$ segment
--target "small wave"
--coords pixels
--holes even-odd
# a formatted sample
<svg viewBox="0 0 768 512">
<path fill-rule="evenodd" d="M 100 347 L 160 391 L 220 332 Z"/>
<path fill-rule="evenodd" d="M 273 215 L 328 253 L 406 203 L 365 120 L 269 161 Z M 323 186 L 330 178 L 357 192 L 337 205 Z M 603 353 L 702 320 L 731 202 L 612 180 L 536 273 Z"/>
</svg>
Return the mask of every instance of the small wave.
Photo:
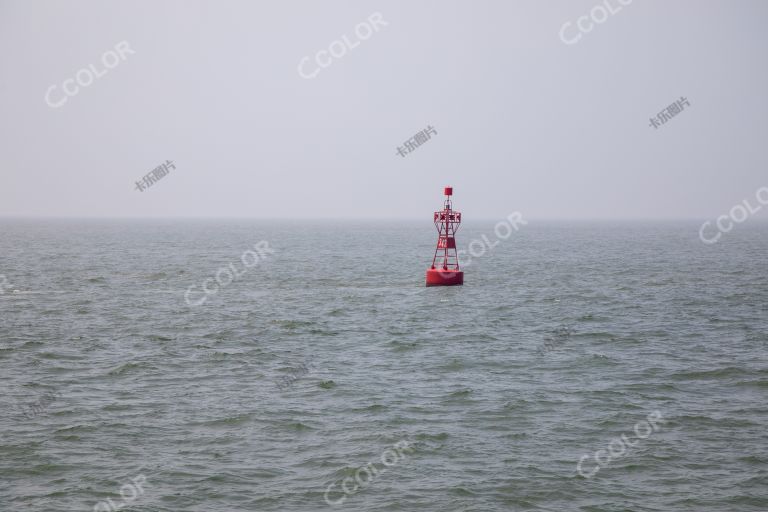
<svg viewBox="0 0 768 512">
<path fill-rule="evenodd" d="M 616 365 L 620 364 L 618 360 L 611 357 L 603 353 L 595 352 L 596 353 L 585 354 L 579 357 L 580 361 L 593 367 L 599 367 Z"/>
<path fill-rule="evenodd" d="M 763 388 L 768 388 L 768 380 L 762 379 L 757 380 L 749 380 L 743 381 L 736 383 L 736 386 L 750 387 Z"/>
<path fill-rule="evenodd" d="M 671 377 L 676 380 L 712 379 L 730 377 L 735 377 L 748 375 L 752 372 L 736 367 L 727 367 L 718 369 L 691 371 L 683 371 L 672 374 Z"/>
<path fill-rule="evenodd" d="M 284 329 L 293 330 L 304 327 L 312 326 L 313 322 L 304 321 L 296 320 L 272 320 L 271 324 L 272 323 L 276 324 Z"/>
<path fill-rule="evenodd" d="M 76 436 L 77 433 L 85 433 L 97 431 L 99 429 L 95 426 L 79 424 L 75 425 L 72 425 L 58 429 L 54 433 L 57 437 L 61 435 L 62 437 L 71 436 Z"/>
<path fill-rule="evenodd" d="M 213 351 L 213 352 L 206 355 L 207 360 L 208 359 L 221 360 L 228 358 L 233 355 L 238 355 L 236 354 L 232 354 L 227 352 L 217 351 Z"/>
<path fill-rule="evenodd" d="M 310 426 L 304 423 L 300 422 L 295 422 L 287 425 L 288 428 L 297 431 L 301 431 L 314 430 Z"/>
<path fill-rule="evenodd" d="M 434 434 L 422 433 L 415 436 L 415 439 L 419 441 L 443 441 L 448 439 L 449 434 L 445 432 L 441 432 Z"/>
<path fill-rule="evenodd" d="M 392 341 L 388 344 L 393 347 L 394 352 L 403 352 L 412 350 L 417 349 L 419 345 L 415 342 L 410 342 Z"/>
<path fill-rule="evenodd" d="M 681 415 L 674 418 L 676 422 L 682 425 L 686 428 L 695 427 L 721 427 L 729 430 L 738 428 L 759 426 L 756 422 L 751 421 L 747 419 L 742 419 L 731 417 L 718 418 L 704 415 Z"/>
<path fill-rule="evenodd" d="M 76 442 L 81 440 L 82 439 L 80 436 L 76 435 L 65 435 L 61 436 L 56 436 L 56 440 L 59 441 L 69 441 Z"/>
<path fill-rule="evenodd" d="M 747 456 L 741 457 L 737 460 L 750 464 L 759 465 L 763 465 L 767 462 L 765 458 L 762 458 L 755 455 L 751 455 Z"/>
<path fill-rule="evenodd" d="M 213 420 L 209 420 L 197 423 L 194 423 L 194 425 L 199 426 L 222 426 L 237 425 L 246 423 L 251 420 L 251 414 L 244 414 L 222 418 L 218 418 Z"/>
<path fill-rule="evenodd" d="M 599 341 L 601 340 L 614 341 L 618 338 L 616 335 L 609 332 L 599 331 L 592 332 L 583 332 L 578 334 L 574 333 L 568 337 L 573 337 L 582 336 L 587 337 L 591 340 L 595 340 Z"/>
<path fill-rule="evenodd" d="M 336 336 L 340 333 L 338 331 L 334 331 L 321 329 L 310 329 L 312 330 L 308 330 L 309 334 L 325 336 Z"/>
<path fill-rule="evenodd" d="M 52 352 L 41 352 L 37 354 L 38 359 L 58 360 L 62 360 L 77 361 L 82 360 L 87 358 L 85 356 L 73 355 L 68 355 L 60 354 Z"/>
<path fill-rule="evenodd" d="M 72 466 L 70 466 L 59 464 L 39 464 L 29 468 L 26 471 L 27 474 L 36 475 L 60 474 L 73 469 Z"/>
<path fill-rule="evenodd" d="M 447 371 L 457 371 L 461 370 L 465 368 L 465 364 L 458 359 L 454 358 L 447 364 L 441 366 L 440 369 Z"/>
<path fill-rule="evenodd" d="M 234 334 L 228 330 L 223 330 L 225 331 L 214 332 L 206 334 L 202 336 L 205 339 L 214 339 L 220 341 L 225 340 L 229 338 Z"/>
<path fill-rule="evenodd" d="M 453 488 L 449 489 L 449 493 L 457 496 L 466 497 L 471 497 L 479 494 L 463 486 L 453 487 Z"/>
<path fill-rule="evenodd" d="M 121 376 L 140 368 L 150 368 L 151 366 L 145 363 L 140 363 L 128 362 L 117 367 L 109 371 L 106 375 L 113 376 Z"/>
<path fill-rule="evenodd" d="M 529 402 L 523 399 L 519 399 L 514 402 L 514 403 L 510 401 L 505 402 L 502 406 L 503 409 L 518 409 L 526 407 L 529 405 Z"/>
</svg>

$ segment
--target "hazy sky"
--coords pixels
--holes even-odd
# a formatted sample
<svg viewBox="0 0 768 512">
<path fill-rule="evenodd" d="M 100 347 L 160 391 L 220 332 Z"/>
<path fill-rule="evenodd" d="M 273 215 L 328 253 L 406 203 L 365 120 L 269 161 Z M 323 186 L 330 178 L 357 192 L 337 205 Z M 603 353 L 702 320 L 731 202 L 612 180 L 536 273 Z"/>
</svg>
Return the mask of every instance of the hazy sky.
<svg viewBox="0 0 768 512">
<path fill-rule="evenodd" d="M 581 26 L 593 28 L 572 45 L 562 42 L 560 32 L 571 42 L 580 34 L 575 21 L 601 3 L 597 0 L 463 1 L 64 1 L 0 0 L 0 216 L 177 217 L 261 217 L 428 218 L 440 206 L 443 185 L 455 186 L 455 205 L 469 218 L 501 219 L 516 209 L 529 218 L 714 218 L 768 183 L 768 0 L 635 0 L 624 7 L 619 0 L 606 0 L 613 11 L 601 25 L 584 18 Z M 321 69 L 314 56 L 345 36 L 353 47 Z M 654 130 L 649 119 L 683 96 L 691 105 Z M 134 183 L 168 159 L 177 167 L 143 192 Z M 396 149 L 430 124 L 437 133 L 404 158 Z M 91 64 L 99 76 L 85 87 L 68 82 L 71 97 L 62 92 L 63 83 Z M 355 36 L 356 25 L 380 12 L 378 30 L 365 39 Z M 104 54 L 123 41 L 128 45 L 119 62 Z M 305 75 L 320 70 L 312 79 L 301 78 L 298 67 L 304 56 Z"/>
</svg>

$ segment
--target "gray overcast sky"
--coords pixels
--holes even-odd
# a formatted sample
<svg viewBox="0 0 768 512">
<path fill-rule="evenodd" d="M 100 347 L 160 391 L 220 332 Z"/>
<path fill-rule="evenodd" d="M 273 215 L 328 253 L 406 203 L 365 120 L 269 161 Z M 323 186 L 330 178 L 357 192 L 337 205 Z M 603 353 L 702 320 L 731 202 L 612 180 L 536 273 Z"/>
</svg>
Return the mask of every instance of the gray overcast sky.
<svg viewBox="0 0 768 512">
<path fill-rule="evenodd" d="M 601 3 L 597 0 L 463 1 L 60 1 L 0 0 L 0 216 L 177 217 L 260 217 L 429 218 L 440 205 L 443 185 L 455 186 L 455 205 L 469 218 L 501 219 L 516 209 L 529 218 L 714 218 L 768 183 L 768 0 L 637 0 L 623 7 L 619 0 L 606 0 L 615 12 L 570 46 L 560 39 L 561 26 L 571 20 L 564 37 L 579 37 L 575 21 Z M 345 35 L 355 47 L 323 69 L 317 66 L 314 55 Z M 93 63 L 100 76 L 68 98 L 62 91 L 62 83 Z M 134 183 L 169 158 L 177 168 L 142 193 Z M 437 130 L 433 138 L 403 158 L 396 148 L 429 124 Z M 650 119 L 683 95 L 691 105 L 655 130 Z M 354 27 L 378 11 L 386 24 L 365 41 L 356 37 Z M 106 69 L 101 56 L 124 40 L 133 52 L 111 69 Z M 306 55 L 306 73 L 321 70 L 313 79 L 300 78 L 297 66 Z M 55 85 L 50 101 L 68 101 L 55 109 L 46 104 L 46 90 Z"/>
</svg>

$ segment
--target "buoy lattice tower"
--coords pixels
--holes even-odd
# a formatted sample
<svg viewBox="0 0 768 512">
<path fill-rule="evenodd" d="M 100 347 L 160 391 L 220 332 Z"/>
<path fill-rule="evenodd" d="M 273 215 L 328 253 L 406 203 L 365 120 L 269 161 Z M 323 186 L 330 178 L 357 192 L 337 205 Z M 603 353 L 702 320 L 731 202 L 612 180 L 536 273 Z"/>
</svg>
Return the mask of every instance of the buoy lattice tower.
<svg viewBox="0 0 768 512">
<path fill-rule="evenodd" d="M 446 197 L 442 210 L 434 212 L 434 222 L 438 232 L 437 244 L 431 267 L 426 272 L 426 286 L 446 286 L 463 284 L 463 273 L 460 269 L 456 246 L 455 234 L 461 222 L 461 213 L 453 210 L 451 197 L 453 192 L 452 187 L 444 187 L 444 193 Z"/>
</svg>

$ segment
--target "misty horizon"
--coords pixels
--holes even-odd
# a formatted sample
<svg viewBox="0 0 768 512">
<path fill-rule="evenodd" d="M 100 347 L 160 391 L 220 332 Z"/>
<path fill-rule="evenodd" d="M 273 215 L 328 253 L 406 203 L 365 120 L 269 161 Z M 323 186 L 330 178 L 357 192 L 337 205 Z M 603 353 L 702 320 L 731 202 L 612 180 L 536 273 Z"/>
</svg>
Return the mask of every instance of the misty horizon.
<svg viewBox="0 0 768 512">
<path fill-rule="evenodd" d="M 456 206 L 470 218 L 498 219 L 515 210 L 532 219 L 714 219 L 767 185 L 768 154 L 762 149 L 768 134 L 768 73 L 766 69 L 768 4 L 758 1 L 610 2 L 607 18 L 600 22 L 600 3 L 593 0 L 467 4 L 459 2 L 410 4 L 404 2 L 300 4 L 173 2 L 134 2 L 115 17 L 113 4 L 84 0 L 76 10 L 68 3 L 0 1 L 0 141 L 0 217 L 189 218 L 422 218 L 441 206 L 443 185 L 454 185 Z M 677 103 L 682 111 L 659 125 L 657 113 Z M 147 183 L 145 175 L 167 164 L 160 180 Z M 409 138 L 422 134 L 419 147 L 405 150 Z"/>
</svg>

